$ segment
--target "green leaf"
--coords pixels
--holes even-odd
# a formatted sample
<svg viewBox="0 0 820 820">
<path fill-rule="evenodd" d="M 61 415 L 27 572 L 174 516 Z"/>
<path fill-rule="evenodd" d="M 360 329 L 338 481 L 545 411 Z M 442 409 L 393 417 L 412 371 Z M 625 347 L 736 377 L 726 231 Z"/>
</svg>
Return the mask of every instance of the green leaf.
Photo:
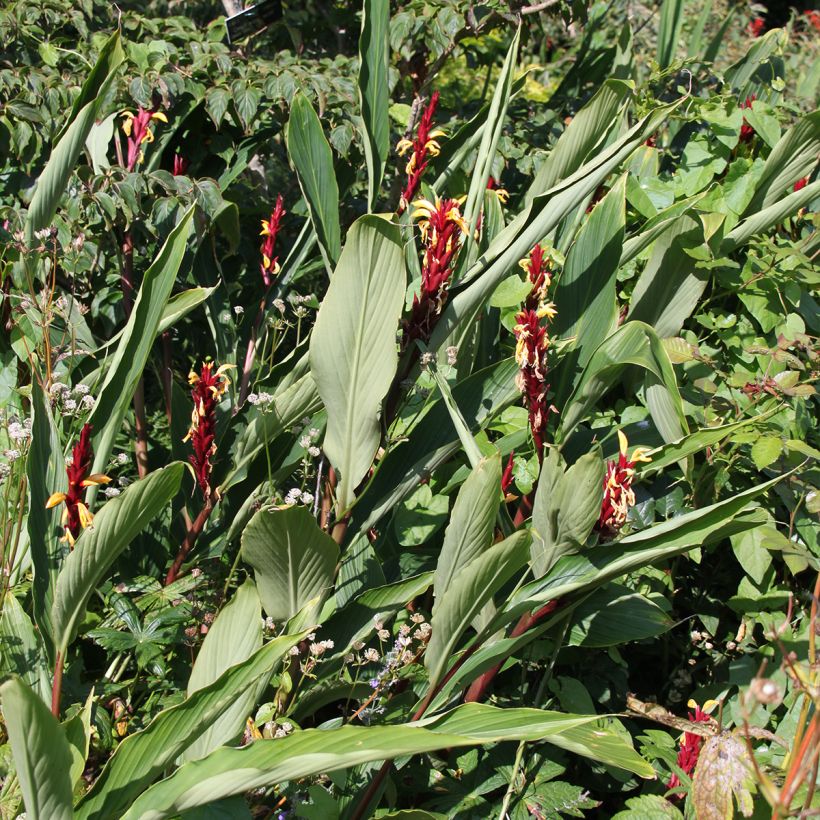
<svg viewBox="0 0 820 820">
<path fill-rule="evenodd" d="M 758 470 L 762 470 L 775 462 L 780 456 L 783 450 L 783 444 L 782 439 L 778 436 L 762 436 L 753 443 L 751 450 L 751 456 L 754 463 Z"/>
<path fill-rule="evenodd" d="M 49 658 L 53 663 L 54 655 L 51 614 L 55 586 L 63 555 L 62 546 L 56 536 L 61 511 L 56 508 L 46 509 L 46 502 L 53 492 L 66 492 L 68 488 L 63 452 L 52 414 L 50 404 L 37 379 L 33 379 L 31 387 L 32 422 L 32 438 L 26 466 L 29 489 L 29 510 L 27 518 L 27 528 L 34 574 L 32 589 L 33 614 Z"/>
<path fill-rule="evenodd" d="M 121 495 L 107 501 L 95 516 L 92 526 L 84 530 L 76 542 L 74 549 L 65 561 L 57 579 L 54 602 L 52 608 L 52 622 L 56 650 L 64 655 L 85 611 L 86 602 L 117 558 L 133 539 L 151 522 L 178 491 L 184 470 L 184 464 L 176 463 L 150 474 L 146 478 L 135 482 L 125 489 Z"/>
<path fill-rule="evenodd" d="M 72 717 L 60 724 L 68 743 L 72 759 L 70 774 L 70 780 L 73 790 L 78 783 L 85 769 L 90 745 L 91 733 L 91 715 L 94 704 L 94 693 L 93 688 L 82 708 Z"/>
<path fill-rule="evenodd" d="M 581 550 L 599 517 L 603 495 L 602 489 L 605 469 L 599 446 L 580 458 L 568 469 L 556 448 L 550 448 L 543 463 L 533 506 L 532 523 L 532 563 L 535 576 L 540 577 L 547 573 L 561 556 Z"/>
<path fill-rule="evenodd" d="M 63 128 L 57 136 L 50 157 L 40 177 L 26 217 L 25 230 L 27 242 L 32 242 L 35 232 L 50 225 L 79 155 L 94 124 L 109 87 L 115 78 L 117 69 L 125 57 L 121 44 L 119 32 L 115 32 L 102 47 L 97 62 L 82 87 Z"/>
<path fill-rule="evenodd" d="M 293 97 L 286 132 L 287 151 L 298 179 L 328 272 L 335 266 L 341 252 L 341 237 L 339 219 L 339 192 L 333 164 L 332 152 L 322 129 L 321 123 L 309 100 L 300 92 Z"/>
<path fill-rule="evenodd" d="M 248 660 L 262 645 L 262 617 L 260 601 L 253 580 L 247 579 L 224 608 L 220 612 L 210 627 L 193 666 L 187 688 L 188 697 L 214 683 L 229 669 Z M 216 748 L 240 734 L 261 693 L 259 686 L 250 688 L 220 715 L 184 752 L 182 760 L 189 761 L 204 757 Z"/>
<path fill-rule="evenodd" d="M 431 620 L 432 634 L 423 659 L 429 675 L 428 687 L 433 688 L 440 681 L 462 635 L 482 609 L 511 577 L 527 563 L 529 557 L 530 537 L 528 531 L 519 531 L 482 553 L 455 575 L 450 583 L 446 597 L 438 600 Z"/>
<path fill-rule="evenodd" d="M 574 611 L 567 641 L 569 645 L 601 648 L 613 646 L 657 636 L 667 631 L 672 625 L 672 621 L 658 605 L 645 596 L 634 592 L 624 586 L 612 584 L 580 604 Z"/>
<path fill-rule="evenodd" d="M 290 648 L 305 636 L 305 632 L 289 636 L 281 636 L 266 644 L 243 663 L 230 668 L 213 683 L 194 693 L 183 702 L 159 713 L 144 730 L 128 736 L 118 746 L 91 789 L 75 808 L 75 820 L 106 820 L 113 817 L 122 817 L 125 811 L 146 788 L 194 741 L 245 692 L 259 685 L 260 680 L 268 680 L 276 665 Z M 214 794 L 206 803 L 219 797 Z"/>
<path fill-rule="evenodd" d="M 389 105 L 390 101 L 388 82 L 389 74 L 389 31 L 390 15 L 389 0 L 363 0 L 362 25 L 359 43 L 360 68 L 358 78 L 359 97 L 364 137 L 365 156 L 368 173 L 368 211 L 372 212 L 383 174 L 390 147 Z"/>
<path fill-rule="evenodd" d="M 345 247 L 317 316 L 310 343 L 310 367 L 329 418 L 323 447 L 329 459 L 341 476 L 337 488 L 337 509 L 340 514 L 352 505 L 355 489 L 370 468 L 380 440 L 379 416 L 382 402 L 393 380 L 398 361 L 396 339 L 406 285 L 404 262 L 399 226 L 377 216 L 364 216 L 357 220 L 348 233 Z"/>
<path fill-rule="evenodd" d="M 590 359 L 564 409 L 559 430 L 561 440 L 565 440 L 576 426 L 584 419 L 598 401 L 620 378 L 624 370 L 631 365 L 637 365 L 645 370 L 646 401 L 655 424 L 665 441 L 678 441 L 688 430 L 672 366 L 660 340 L 652 328 L 642 322 L 630 321 L 621 327 L 601 344 Z"/>
<path fill-rule="evenodd" d="M 560 137 L 539 169 L 524 201 L 528 206 L 535 197 L 545 193 L 579 169 L 596 148 L 600 146 L 618 119 L 618 113 L 632 94 L 631 84 L 620 80 L 607 79 L 588 102 L 574 117 Z"/>
<path fill-rule="evenodd" d="M 706 740 L 700 750 L 692 780 L 691 801 L 699 820 L 730 820 L 735 816 L 733 796 L 740 814 L 745 817 L 751 816 L 754 809 L 753 793 L 756 789 L 755 772 L 744 737 L 737 730 L 733 733 L 723 732 Z"/>
<path fill-rule="evenodd" d="M 754 214 L 774 204 L 785 195 L 792 192 L 794 183 L 811 173 L 820 151 L 820 111 L 815 111 L 804 116 L 781 137 L 767 158 L 753 198 L 745 210 L 744 215 Z"/>
<path fill-rule="evenodd" d="M 513 38 L 501 69 L 491 103 L 474 167 L 470 179 L 470 185 L 464 209 L 464 219 L 469 227 L 468 237 L 473 237 L 495 157 L 512 91 L 512 84 L 520 37 L 521 29 L 520 24 Z"/>
<path fill-rule="evenodd" d="M 219 749 L 203 760 L 185 765 L 173 775 L 142 794 L 121 820 L 160 820 L 219 798 L 368 762 L 418 754 L 444 748 L 485 745 L 503 740 L 545 741 L 556 746 L 635 773 L 642 777 L 654 777 L 654 771 L 619 735 L 598 725 L 601 716 L 578 716 L 533 709 L 501 709 L 481 704 L 466 704 L 440 716 L 404 725 L 363 727 L 350 725 L 328 730 L 312 729 L 296 732 L 284 738 L 258 741 L 243 749 Z"/>
<path fill-rule="evenodd" d="M 89 419 L 94 429 L 94 472 L 103 473 L 111 454 L 116 437 L 121 433 L 123 421 L 128 410 L 138 382 L 143 372 L 185 252 L 194 209 L 192 206 L 171 233 L 145 274 L 123 334 L 107 370 L 106 376 Z M 88 500 L 93 501 L 95 494 L 92 489 Z"/>
<path fill-rule="evenodd" d="M 243 532 L 241 542 L 242 556 L 254 569 L 262 604 L 267 615 L 278 622 L 286 622 L 314 599 L 325 597 L 332 587 L 335 568 L 339 557 L 339 546 L 320 529 L 306 506 L 292 506 L 274 509 L 262 509 L 255 514 Z"/>
<path fill-rule="evenodd" d="M 17 675 L 47 704 L 51 703 L 51 677 L 45 653 L 37 632 L 23 608 L 12 592 L 8 592 L 3 599 L 3 608 L 0 614 L 0 676 Z"/>
<path fill-rule="evenodd" d="M 459 491 L 444 537 L 434 576 L 435 603 L 434 613 L 448 593 L 453 581 L 460 571 L 485 552 L 492 541 L 500 497 L 501 476 L 502 472 L 500 454 L 496 453 L 491 457 L 482 459 L 471 472 Z"/>
<path fill-rule="evenodd" d="M 41 698 L 33 692 L 20 678 L 12 677 L 0 686 L 0 700 L 7 732 L 28 818 L 32 820 L 72 820 L 72 792 L 70 779 L 71 755 L 68 743 L 59 724 Z"/>
<path fill-rule="evenodd" d="M 662 0 L 660 14 L 660 23 L 658 31 L 658 63 L 661 70 L 668 69 L 675 57 L 684 17 L 685 3 L 681 0 Z"/>
</svg>

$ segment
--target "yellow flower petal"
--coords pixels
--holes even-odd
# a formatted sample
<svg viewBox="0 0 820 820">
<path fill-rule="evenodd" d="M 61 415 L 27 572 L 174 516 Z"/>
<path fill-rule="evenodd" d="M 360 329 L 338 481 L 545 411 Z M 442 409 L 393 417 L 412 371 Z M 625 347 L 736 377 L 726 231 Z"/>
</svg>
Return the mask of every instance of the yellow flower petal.
<svg viewBox="0 0 820 820">
<path fill-rule="evenodd" d="M 163 112 L 155 112 L 151 115 L 151 119 L 158 120 L 167 124 L 168 120 L 166 116 Z"/>
<path fill-rule="evenodd" d="M 86 528 L 93 523 L 93 516 L 86 506 L 81 502 L 77 502 L 77 508 L 82 528 Z"/>
<path fill-rule="evenodd" d="M 112 479 L 108 476 L 103 474 L 92 474 L 81 482 L 82 487 L 96 486 L 109 483 Z"/>
<path fill-rule="evenodd" d="M 48 499 L 45 506 L 46 509 L 50 509 L 65 501 L 66 497 L 66 494 L 62 492 L 56 492 L 51 495 Z"/>
</svg>

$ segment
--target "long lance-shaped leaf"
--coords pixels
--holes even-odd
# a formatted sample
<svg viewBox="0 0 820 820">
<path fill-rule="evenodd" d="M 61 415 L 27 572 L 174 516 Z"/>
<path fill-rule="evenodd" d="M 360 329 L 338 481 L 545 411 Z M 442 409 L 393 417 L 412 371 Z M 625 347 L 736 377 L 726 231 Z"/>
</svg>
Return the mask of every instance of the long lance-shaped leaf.
<svg viewBox="0 0 820 820">
<path fill-rule="evenodd" d="M 334 572 L 339 556 L 339 547 L 318 525 L 306 506 L 291 506 L 278 509 L 262 509 L 257 512 L 242 533 L 242 557 L 253 567 L 263 606 L 267 615 L 278 622 L 286 622 L 310 602 L 328 592 L 332 585 Z"/>
<path fill-rule="evenodd" d="M 594 149 L 602 143 L 618 119 L 619 112 L 632 94 L 632 84 L 620 80 L 608 79 L 589 101 L 575 116 L 561 135 L 538 171 L 525 197 L 525 202 L 528 206 L 535 197 L 545 193 L 579 169 Z"/>
<path fill-rule="evenodd" d="M 25 229 L 27 241 L 32 239 L 35 232 L 50 225 L 79 155 L 94 124 L 107 91 L 125 57 L 118 31 L 110 37 L 101 50 L 97 62 L 83 86 L 64 127 L 58 135 L 48 163 L 38 180 L 37 187 L 27 214 Z"/>
<path fill-rule="evenodd" d="M 104 472 L 116 438 L 121 432 L 123 420 L 130 406 L 133 395 L 146 364 L 161 320 L 185 253 L 194 207 L 192 206 L 171 233 L 154 261 L 146 272 L 131 313 L 110 365 L 89 420 L 94 428 L 94 472 Z M 93 501 L 94 492 L 89 497 Z"/>
<path fill-rule="evenodd" d="M 159 713 L 145 729 L 125 738 L 117 748 L 92 788 L 77 805 L 74 820 L 105 820 L 122 817 L 125 811 L 144 790 L 194 741 L 242 695 L 261 681 L 269 679 L 276 665 L 290 648 L 301 640 L 307 633 L 303 632 L 289 636 L 281 636 L 266 644 L 246 661 L 230 668 L 211 684 L 193 693 L 183 702 Z"/>
<path fill-rule="evenodd" d="M 380 462 L 371 481 L 353 509 L 351 527 L 357 532 L 365 532 L 417 487 L 420 478 L 429 476 L 433 470 L 459 449 L 459 437 L 444 399 L 440 398 L 410 432 L 407 439 L 390 450 Z M 521 395 L 515 381 L 519 366 L 510 358 L 473 374 L 453 387 L 453 398 L 470 429 L 476 431 L 482 428 L 500 411 Z"/>
<path fill-rule="evenodd" d="M 320 408 L 321 402 L 313 377 L 308 372 L 285 389 L 276 393 L 268 409 L 254 417 L 238 442 L 234 456 L 234 464 L 219 487 L 221 495 L 246 477 L 249 466 L 277 436 L 306 416 L 310 416 Z"/>
<path fill-rule="evenodd" d="M 759 212 L 751 214 L 734 228 L 726 237 L 721 246 L 721 253 L 728 254 L 744 244 L 753 236 L 763 232 L 779 224 L 820 195 L 820 179 L 797 191 L 792 193 Z"/>
<path fill-rule="evenodd" d="M 547 193 L 536 197 L 529 206 L 504 229 L 465 274 L 462 281 L 470 283 L 457 292 L 443 312 L 430 340 L 429 348 L 434 352 L 460 327 L 469 325 L 511 267 L 526 255 L 532 247 L 558 225 L 560 221 L 595 191 L 598 187 L 660 124 L 679 103 L 674 103 L 655 110 L 626 133 L 623 137 Z"/>
<path fill-rule="evenodd" d="M 588 362 L 562 414 L 559 432 L 561 440 L 565 440 L 598 401 L 616 382 L 628 366 L 637 365 L 645 370 L 646 398 L 653 419 L 665 442 L 675 441 L 688 431 L 682 404 L 671 362 L 659 338 L 652 328 L 642 322 L 627 322 L 600 345 Z"/>
<path fill-rule="evenodd" d="M 683 0 L 662 0 L 660 15 L 660 23 L 658 33 L 658 66 L 663 70 L 669 67 L 675 56 L 684 16 L 685 4 Z"/>
<path fill-rule="evenodd" d="M 436 604 L 445 598 L 456 575 L 475 559 L 484 553 L 491 544 L 500 497 L 501 477 L 501 458 L 498 452 L 488 458 L 484 458 L 471 472 L 459 491 L 445 533 L 434 576 Z"/>
<path fill-rule="evenodd" d="M 438 600 L 431 620 L 432 634 L 425 652 L 424 660 L 429 676 L 429 686 L 433 687 L 441 680 L 451 656 L 465 630 L 504 584 L 528 562 L 531 541 L 529 532 L 523 529 L 493 546 L 464 567 L 451 581 L 446 596 Z"/>
<path fill-rule="evenodd" d="M 2 613 L 0 611 L 0 678 L 16 674 L 40 696 L 43 702 L 50 705 L 51 695 L 51 681 L 50 668 L 39 636 L 28 616 L 14 594 L 4 596 Z"/>
<path fill-rule="evenodd" d="M 0 686 L 0 702 L 26 810 L 26 816 L 32 820 L 72 820 L 72 790 L 70 778 L 71 756 L 68 742 L 57 720 L 42 700 L 19 678 L 13 677 Z"/>
<path fill-rule="evenodd" d="M 737 94 L 741 101 L 753 94 L 760 94 L 761 87 L 764 83 L 768 91 L 772 73 L 771 67 L 765 74 L 765 81 L 759 74 L 762 65 L 769 63 L 775 54 L 782 51 L 788 45 L 788 35 L 784 29 L 778 28 L 770 30 L 761 36 L 753 40 L 748 52 L 736 63 L 724 71 L 724 79 Z"/>
<path fill-rule="evenodd" d="M 292 163 L 314 227 L 327 271 L 331 272 L 337 261 L 341 250 L 341 235 L 339 219 L 339 191 L 334 169 L 331 148 L 325 136 L 318 116 L 307 98 L 300 92 L 293 97 L 286 132 L 287 151 Z"/>
<path fill-rule="evenodd" d="M 121 820 L 161 820 L 220 798 L 258 788 L 373 761 L 429 752 L 444 748 L 484 745 L 505 740 L 544 741 L 601 762 L 631 771 L 642 777 L 655 777 L 652 768 L 617 733 L 600 727 L 600 715 L 581 716 L 527 708 L 501 709 L 481 704 L 467 704 L 428 720 L 404 725 L 363 727 L 350 725 L 331 730 L 308 729 L 277 740 L 261 740 L 243 749 L 221 749 L 201 761 L 189 764 L 139 797 Z"/>
<path fill-rule="evenodd" d="M 364 131 L 364 144 L 368 175 L 368 210 L 372 212 L 382 178 L 389 149 L 389 90 L 388 86 L 389 66 L 389 29 L 390 15 L 389 0 L 364 0 L 362 11 L 362 27 L 359 42 L 360 67 L 358 81 L 361 114 Z"/>
<path fill-rule="evenodd" d="M 178 491 L 184 470 L 184 464 L 174 463 L 132 484 L 119 496 L 108 501 L 94 518 L 93 525 L 84 530 L 78 539 L 73 550 L 64 563 L 57 580 L 52 612 L 52 621 L 55 646 L 58 652 L 64 653 L 73 636 L 84 613 L 87 601 L 116 559 L 128 545 L 158 514 Z"/>
<path fill-rule="evenodd" d="M 192 668 L 187 689 L 188 697 L 214 683 L 231 667 L 245 662 L 262 647 L 262 614 L 260 600 L 253 581 L 249 577 L 237 590 L 233 597 L 220 612 L 210 627 Z M 186 761 L 202 758 L 218 747 L 228 742 L 240 733 L 261 692 L 258 687 L 252 687 L 239 697 L 187 748 L 183 756 Z"/>
<path fill-rule="evenodd" d="M 469 226 L 468 237 L 472 237 L 475 231 L 488 180 L 490 176 L 497 147 L 501 134 L 511 94 L 514 69 L 517 57 L 521 30 L 519 26 L 514 36 L 500 73 L 492 100 L 473 172 L 464 211 L 464 219 Z"/>
<path fill-rule="evenodd" d="M 62 546 L 56 536 L 59 520 L 59 509 L 46 509 L 46 501 L 52 493 L 67 491 L 67 480 L 63 453 L 48 399 L 35 378 L 32 382 L 31 402 L 32 408 L 32 436 L 30 452 L 26 463 L 29 491 L 29 510 L 27 525 L 34 575 L 32 590 L 34 620 L 38 625 L 49 658 L 53 663 L 54 653 L 51 619 L 50 615 L 56 581 L 63 553 Z"/>
<path fill-rule="evenodd" d="M 764 521 L 766 514 L 750 506 L 754 498 L 774 486 L 783 477 L 779 477 L 710 506 L 689 512 L 624 538 L 614 543 L 562 558 L 545 578 L 525 585 L 513 595 L 498 617 L 497 627 L 511 622 L 520 615 L 552 600 L 579 595 L 635 570 L 675 556 L 695 547 L 711 543 L 735 532 L 744 531 Z"/>
<path fill-rule="evenodd" d="M 354 501 L 354 490 L 370 468 L 380 440 L 379 416 L 382 402 L 392 382 L 398 362 L 396 337 L 406 286 L 403 251 L 399 226 L 381 217 L 371 215 L 359 218 L 350 229 L 345 247 L 317 316 L 310 344 L 311 371 L 328 415 L 324 449 L 331 463 L 341 475 L 337 488 L 337 509 L 341 514 Z"/>
<path fill-rule="evenodd" d="M 817 161 L 820 150 L 820 109 L 804 116 L 790 129 L 781 138 L 774 147 L 766 161 L 753 198 L 745 210 L 744 215 L 754 214 L 774 204 L 786 194 L 791 193 L 795 183 L 810 173 Z"/>
</svg>

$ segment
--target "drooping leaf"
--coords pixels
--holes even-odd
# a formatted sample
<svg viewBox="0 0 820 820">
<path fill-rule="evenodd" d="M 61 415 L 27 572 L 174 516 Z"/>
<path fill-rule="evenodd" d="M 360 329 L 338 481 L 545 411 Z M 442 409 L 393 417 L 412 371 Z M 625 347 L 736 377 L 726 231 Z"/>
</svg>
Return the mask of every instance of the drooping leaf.
<svg viewBox="0 0 820 820">
<path fill-rule="evenodd" d="M 255 584 L 248 578 L 237 590 L 233 597 L 220 612 L 210 627 L 192 668 L 187 689 L 187 697 L 214 683 L 229 669 L 248 660 L 262 646 L 262 622 L 261 607 Z M 202 758 L 219 746 L 229 741 L 240 733 L 260 694 L 258 686 L 249 689 L 218 717 L 185 751 L 183 759 L 188 761 Z"/>
<path fill-rule="evenodd" d="M 0 614 L 0 676 L 17 675 L 47 704 L 51 702 L 51 679 L 47 657 L 38 634 L 23 608 L 14 595 L 10 592 L 3 598 L 3 608 Z"/>
<path fill-rule="evenodd" d="M 389 90 L 388 86 L 389 68 L 389 31 L 390 15 L 389 0 L 364 0 L 362 12 L 362 24 L 359 46 L 360 69 L 358 78 L 359 96 L 364 136 L 364 144 L 368 173 L 368 210 L 372 212 L 383 175 L 389 149 Z"/>
<path fill-rule="evenodd" d="M 661 69 L 667 69 L 675 57 L 684 17 L 684 13 L 686 6 L 683 0 L 662 0 L 660 11 L 660 23 L 658 33 L 658 64 Z"/>
<path fill-rule="evenodd" d="M 56 651 L 63 653 L 73 637 L 85 610 L 86 602 L 117 558 L 128 545 L 156 516 L 178 491 L 184 470 L 184 464 L 176 463 L 150 474 L 144 479 L 135 482 L 125 489 L 121 495 L 109 500 L 95 516 L 92 527 L 85 529 L 77 540 L 74 549 L 65 561 L 57 579 L 52 612 L 52 624 Z"/>
<path fill-rule="evenodd" d="M 744 818 L 752 816 L 754 810 L 753 793 L 756 789 L 754 772 L 745 739 L 736 733 L 723 732 L 707 740 L 700 750 L 692 781 L 691 799 L 699 820 L 730 820 L 735 816 L 734 801 Z"/>
<path fill-rule="evenodd" d="M 306 633 L 299 633 L 291 636 L 281 636 L 266 644 L 246 661 L 227 670 L 216 681 L 191 695 L 181 703 L 159 713 L 144 730 L 128 736 L 119 745 L 89 792 L 84 796 L 75 809 L 74 820 L 102 820 L 122 816 L 130 804 L 194 741 L 222 714 L 248 690 L 257 686 L 260 680 L 269 678 L 278 662 L 292 646 L 300 641 Z"/>
<path fill-rule="evenodd" d="M 26 810 L 26 816 L 32 820 L 72 820 L 72 792 L 70 779 L 71 755 L 67 741 L 59 724 L 41 698 L 37 695 L 18 677 L 12 677 L 0 686 L 0 702 Z"/>
<path fill-rule="evenodd" d="M 300 91 L 292 99 L 286 133 L 287 150 L 298 179 L 328 272 L 336 265 L 341 249 L 341 236 L 339 220 L 339 191 L 334 169 L 331 148 L 325 136 L 319 119 L 309 100 Z"/>
<path fill-rule="evenodd" d="M 334 573 L 339 554 L 338 545 L 320 529 L 306 506 L 293 506 L 276 509 L 261 509 L 254 515 L 242 534 L 242 557 L 253 567 L 264 611 L 278 623 L 287 621 L 313 600 L 328 593 L 332 585 Z"/>
<path fill-rule="evenodd" d="M 258 788 L 371 761 L 389 759 L 446 748 L 488 744 L 502 740 L 542 740 L 572 752 L 648 777 L 654 777 L 653 769 L 619 735 L 596 724 L 601 716 L 577 716 L 532 709 L 499 709 L 481 704 L 467 704 L 442 715 L 412 724 L 365 727 L 350 725 L 330 730 L 309 729 L 275 740 L 261 740 L 243 749 L 219 749 L 203 760 L 185 765 L 173 775 L 142 794 L 121 820 L 160 820 L 219 798 Z"/>
<path fill-rule="evenodd" d="M 347 510 L 354 500 L 354 490 L 371 466 L 380 439 L 379 418 L 382 402 L 392 382 L 398 362 L 396 338 L 406 285 L 400 230 L 397 225 L 377 216 L 365 216 L 356 221 L 349 231 L 345 247 L 317 316 L 310 344 L 311 371 L 328 414 L 328 424 L 323 447 L 329 459 L 341 476 L 336 489 L 338 513 Z"/>
</svg>

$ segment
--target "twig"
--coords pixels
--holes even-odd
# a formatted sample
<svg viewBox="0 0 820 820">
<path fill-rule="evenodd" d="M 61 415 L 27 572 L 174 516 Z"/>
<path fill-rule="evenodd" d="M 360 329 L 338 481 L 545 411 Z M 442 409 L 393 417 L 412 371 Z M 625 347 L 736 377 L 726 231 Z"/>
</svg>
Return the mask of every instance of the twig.
<svg viewBox="0 0 820 820">
<path fill-rule="evenodd" d="M 173 563 L 167 574 L 164 585 L 167 586 L 174 582 L 177 578 L 181 567 L 202 531 L 214 507 L 213 501 L 209 498 L 189 529 Z"/>
<path fill-rule="evenodd" d="M 59 718 L 63 673 L 63 655 L 59 651 L 56 656 L 54 676 L 52 688 L 51 711 L 55 718 Z"/>
</svg>

